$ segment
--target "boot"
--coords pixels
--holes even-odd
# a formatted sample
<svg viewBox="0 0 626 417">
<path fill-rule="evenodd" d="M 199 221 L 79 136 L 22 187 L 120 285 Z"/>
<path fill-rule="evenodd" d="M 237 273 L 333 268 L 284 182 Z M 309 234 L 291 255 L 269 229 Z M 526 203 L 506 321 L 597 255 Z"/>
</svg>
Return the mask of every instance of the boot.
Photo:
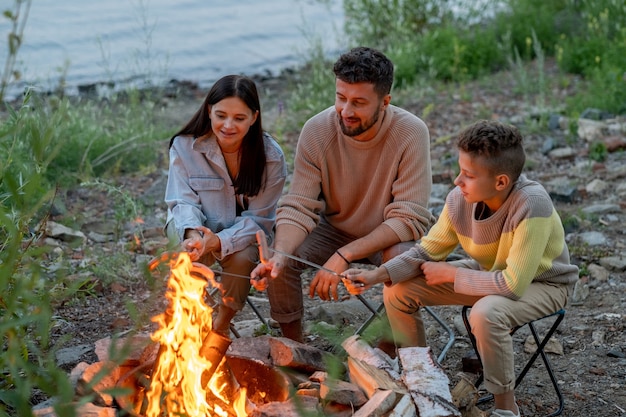
<svg viewBox="0 0 626 417">
<path fill-rule="evenodd" d="M 236 315 L 237 311 L 230 308 L 224 305 L 219 305 L 216 315 L 213 322 L 213 330 L 218 333 L 219 333 L 228 337 L 230 329 L 231 322 L 235 315 Z"/>
<path fill-rule="evenodd" d="M 280 323 L 280 326 L 283 337 L 285 337 L 301 343 L 304 343 L 302 327 L 302 322 L 300 318 L 296 320 L 288 323 Z"/>
</svg>

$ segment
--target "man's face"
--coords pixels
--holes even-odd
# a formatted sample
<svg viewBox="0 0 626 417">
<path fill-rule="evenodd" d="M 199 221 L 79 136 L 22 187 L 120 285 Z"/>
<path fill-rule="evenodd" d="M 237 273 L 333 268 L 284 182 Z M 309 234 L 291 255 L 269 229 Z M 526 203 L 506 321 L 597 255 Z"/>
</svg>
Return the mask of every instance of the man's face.
<svg viewBox="0 0 626 417">
<path fill-rule="evenodd" d="M 336 78 L 336 93 L 335 106 L 343 134 L 352 137 L 357 140 L 365 141 L 373 138 L 376 134 L 380 125 L 380 116 L 390 101 L 390 95 L 387 95 L 381 99 L 374 90 L 374 85 L 370 83 L 359 83 L 351 84 Z"/>
</svg>

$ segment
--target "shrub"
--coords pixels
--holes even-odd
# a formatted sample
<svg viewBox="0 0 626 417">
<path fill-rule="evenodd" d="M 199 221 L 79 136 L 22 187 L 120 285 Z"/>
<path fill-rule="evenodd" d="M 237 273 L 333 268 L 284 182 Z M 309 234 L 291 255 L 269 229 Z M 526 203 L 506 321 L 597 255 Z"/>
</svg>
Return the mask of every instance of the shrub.
<svg viewBox="0 0 626 417">
<path fill-rule="evenodd" d="M 57 277 L 45 269 L 47 249 L 34 244 L 41 231 L 38 218 L 50 203 L 54 195 L 54 190 L 47 188 L 44 173 L 50 157 L 46 152 L 54 147 L 49 143 L 53 120 L 43 120 L 39 123 L 34 123 L 30 109 L 26 104 L 7 119 L 0 133 L 0 145 L 3 149 L 3 159 L 0 168 L 0 283 L 0 342 L 2 346 L 0 357 L 0 416 L 11 415 L 30 416 L 31 412 L 30 400 L 36 390 L 57 398 L 59 415 L 75 415 L 72 411 L 62 404 L 71 404 L 74 392 L 66 372 L 55 365 L 54 348 L 50 344 L 52 316 L 51 288 L 55 285 Z M 18 138 L 26 139 L 25 143 L 20 143 Z M 25 176 L 29 167 L 34 168 Z M 27 132 L 22 136 L 17 134 Z"/>
</svg>

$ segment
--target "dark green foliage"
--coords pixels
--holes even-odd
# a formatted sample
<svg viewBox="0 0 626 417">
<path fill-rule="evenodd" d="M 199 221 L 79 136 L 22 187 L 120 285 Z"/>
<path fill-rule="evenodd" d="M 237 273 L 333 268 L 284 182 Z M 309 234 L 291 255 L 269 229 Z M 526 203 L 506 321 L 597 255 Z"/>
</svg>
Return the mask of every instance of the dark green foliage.
<svg viewBox="0 0 626 417">
<path fill-rule="evenodd" d="M 37 225 L 39 216 L 54 196 L 54 190 L 47 188 L 43 176 L 53 150 L 49 142 L 49 120 L 36 123 L 31 120 L 32 110 L 25 104 L 20 110 L 13 112 L 4 125 L 0 137 L 0 146 L 3 150 L 0 168 L 0 189 L 2 193 L 0 209 L 0 341 L 2 348 L 0 359 L 0 415 L 30 416 L 31 408 L 30 400 L 35 390 L 57 397 L 60 403 L 69 403 L 73 396 L 73 389 L 65 372 L 55 366 L 54 351 L 49 339 L 52 317 L 51 288 L 56 285 L 55 276 L 46 271 L 45 262 L 48 250 L 33 243 L 39 231 Z M 70 412 L 62 414 L 72 416 Z"/>
<path fill-rule="evenodd" d="M 465 1 L 455 2 L 428 0 L 345 0 L 344 4 L 346 19 L 346 30 L 352 45 L 365 45 L 375 47 L 387 53 L 396 65 L 396 87 L 404 87 L 413 83 L 419 78 L 433 78 L 437 80 L 459 82 L 475 79 L 505 68 L 507 62 L 517 63 L 546 58 L 554 58 L 563 72 L 583 75 L 595 86 L 577 102 L 604 102 L 600 108 L 617 113 L 625 110 L 626 80 L 624 73 L 626 66 L 626 9 L 623 0 L 511 0 L 500 2 L 482 2 L 485 7 L 472 9 L 475 2 Z"/>
</svg>

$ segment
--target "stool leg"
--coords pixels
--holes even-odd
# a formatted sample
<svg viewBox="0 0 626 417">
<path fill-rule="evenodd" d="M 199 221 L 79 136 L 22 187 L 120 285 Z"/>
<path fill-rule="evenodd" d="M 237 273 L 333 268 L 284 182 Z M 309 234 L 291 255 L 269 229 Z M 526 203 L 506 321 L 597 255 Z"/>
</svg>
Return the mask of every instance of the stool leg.
<svg viewBox="0 0 626 417">
<path fill-rule="evenodd" d="M 375 319 L 381 318 L 384 310 L 384 303 L 381 303 L 377 308 L 372 311 L 370 304 L 365 300 L 365 306 L 373 312 L 366 321 L 356 330 L 355 334 L 360 336 Z M 358 298 L 362 302 L 364 302 L 362 298 Z"/>
<path fill-rule="evenodd" d="M 446 345 L 445 345 L 437 359 L 440 364 L 442 363 L 446 356 L 447 352 L 450 348 L 455 342 L 455 335 L 453 330 L 428 306 L 422 308 L 431 315 L 434 320 L 438 322 L 438 324 L 444 328 L 448 334 L 448 341 Z"/>
<path fill-rule="evenodd" d="M 269 331 L 269 325 L 267 321 L 263 316 L 256 306 L 253 304 L 249 297 L 246 298 L 247 303 L 262 323 Z"/>
<path fill-rule="evenodd" d="M 446 324 L 430 307 L 426 306 L 422 308 L 430 314 L 433 319 L 448 333 L 448 341 L 440 353 L 437 359 L 440 364 L 444 361 L 448 351 L 455 342 L 456 338 L 454 332 L 451 327 Z M 381 303 L 375 310 L 364 298 L 358 298 L 372 313 L 368 319 L 359 327 L 355 333 L 355 335 L 361 335 L 374 319 L 382 318 L 384 310 L 384 303 Z"/>
<path fill-rule="evenodd" d="M 537 345 L 537 349 L 531 357 L 524 368 L 520 373 L 516 379 L 516 387 L 520 384 L 526 374 L 538 356 L 541 356 L 556 394 L 559 402 L 559 406 L 557 410 L 547 416 L 547 417 L 551 417 L 560 415 L 564 408 L 564 399 L 556 378 L 553 371 L 549 360 L 544 350 L 546 345 L 564 318 L 564 313 L 559 312 L 557 313 L 557 318 L 548 332 L 541 341 L 533 323 L 533 322 L 528 323 L 530 330 Z"/>
<path fill-rule="evenodd" d="M 475 354 L 482 367 L 482 361 L 478 352 L 476 344 L 476 340 L 472 332 L 468 317 L 468 310 L 471 308 L 465 305 L 462 309 L 462 319 L 471 344 Z M 483 380 L 483 376 L 482 371 L 478 376 L 478 378 L 475 383 L 475 386 L 478 388 L 482 384 Z M 490 400 L 493 396 L 488 396 L 480 399 L 478 403 L 482 403 Z"/>
<path fill-rule="evenodd" d="M 520 373 L 516 378 L 515 387 L 519 385 L 535 361 L 538 356 L 541 356 L 558 399 L 559 404 L 559 408 L 545 417 L 550 417 L 559 416 L 562 412 L 564 408 L 564 399 L 561 391 L 544 348 L 564 318 L 565 310 L 561 310 L 548 316 L 538 319 L 540 320 L 557 314 L 557 318 L 543 339 L 540 339 L 533 322 L 526 323 L 529 327 L 535 341 L 537 348 Z M 473 348 L 480 362 L 480 356 L 477 351 L 475 338 L 472 333 L 468 317 L 468 311 L 471 307 L 465 305 L 462 309 L 462 318 Z M 493 395 L 489 394 L 480 398 L 476 403 L 479 404 L 489 401 L 493 399 Z M 481 373 L 475 383 L 475 387 L 479 387 L 483 381 L 483 374 Z M 513 334 L 524 325 L 511 329 L 511 334 Z"/>
</svg>

